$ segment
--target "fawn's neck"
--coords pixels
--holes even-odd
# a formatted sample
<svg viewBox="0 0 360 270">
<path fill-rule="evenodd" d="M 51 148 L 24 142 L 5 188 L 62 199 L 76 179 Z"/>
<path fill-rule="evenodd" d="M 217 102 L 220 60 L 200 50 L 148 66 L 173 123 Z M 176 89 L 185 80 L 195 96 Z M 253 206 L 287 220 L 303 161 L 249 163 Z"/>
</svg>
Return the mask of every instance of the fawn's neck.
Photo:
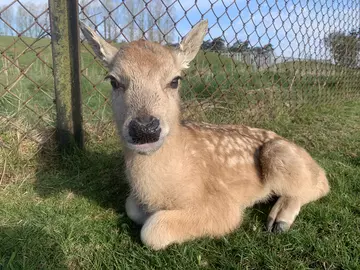
<svg viewBox="0 0 360 270">
<path fill-rule="evenodd" d="M 183 134 L 184 127 L 179 126 L 178 129 L 172 130 L 171 134 L 168 135 L 160 149 L 149 155 L 142 155 L 129 150 L 125 152 L 125 159 L 127 176 L 132 190 L 140 201 L 152 209 L 159 209 L 171 207 L 173 202 L 168 200 L 170 191 L 170 193 L 177 187 L 181 186 L 182 176 L 188 160 L 183 156 L 187 153 L 184 150 L 184 146 L 185 140 Z"/>
</svg>

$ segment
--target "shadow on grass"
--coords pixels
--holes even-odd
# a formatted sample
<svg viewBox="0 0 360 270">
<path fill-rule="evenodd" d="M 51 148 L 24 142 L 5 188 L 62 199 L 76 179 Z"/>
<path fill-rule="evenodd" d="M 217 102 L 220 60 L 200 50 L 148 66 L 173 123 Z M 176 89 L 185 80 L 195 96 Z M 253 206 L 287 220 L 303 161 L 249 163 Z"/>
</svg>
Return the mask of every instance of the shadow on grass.
<svg viewBox="0 0 360 270">
<path fill-rule="evenodd" d="M 66 269 L 66 266 L 63 264 L 64 260 L 64 255 L 60 247 L 56 244 L 56 240 L 39 228 L 26 225 L 21 225 L 13 228 L 0 226 L 0 269 Z"/>
<path fill-rule="evenodd" d="M 259 220 L 264 224 L 264 229 L 268 218 L 269 212 L 270 214 L 271 209 L 278 199 L 278 197 L 276 196 L 272 196 L 268 201 L 263 203 L 259 203 L 255 204 L 252 208 L 248 209 L 251 210 L 246 214 L 251 218 L 249 219 L 253 219 L 255 218 Z"/>
<path fill-rule="evenodd" d="M 36 180 L 34 186 L 37 193 L 42 197 L 48 197 L 64 191 L 70 192 L 84 197 L 94 202 L 105 209 L 113 209 L 116 213 L 120 214 L 118 224 L 120 229 L 122 224 L 126 223 L 130 229 L 129 234 L 135 241 L 140 242 L 140 228 L 129 219 L 125 213 L 125 202 L 129 189 L 125 178 L 124 169 L 124 161 L 120 150 L 108 149 L 100 149 L 96 151 L 86 150 L 81 151 L 77 150 L 70 154 L 66 154 L 60 155 L 56 148 L 55 144 L 50 139 L 48 145 L 43 145 L 38 154 L 38 164 Z"/>
</svg>

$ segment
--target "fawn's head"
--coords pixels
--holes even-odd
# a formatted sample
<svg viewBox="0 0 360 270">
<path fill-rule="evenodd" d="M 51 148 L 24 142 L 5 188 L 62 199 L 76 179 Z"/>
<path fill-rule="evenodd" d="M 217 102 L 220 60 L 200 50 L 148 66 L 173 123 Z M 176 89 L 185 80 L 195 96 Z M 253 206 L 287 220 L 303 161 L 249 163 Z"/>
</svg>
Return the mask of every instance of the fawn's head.
<svg viewBox="0 0 360 270">
<path fill-rule="evenodd" d="M 154 42 L 142 40 L 135 41 L 125 44 L 118 49 L 106 42 L 88 27 L 81 23 L 81 30 L 97 56 L 107 68 L 110 73 L 105 77 L 110 80 L 113 89 L 112 94 L 112 103 L 116 121 L 124 144 L 128 148 L 140 153 L 148 154 L 159 149 L 168 135 L 179 125 L 179 95 L 178 91 L 181 77 L 181 71 L 189 66 L 199 50 L 207 31 L 208 23 L 204 20 L 197 24 L 185 37 L 180 44 L 179 49 L 171 49 Z"/>
</svg>

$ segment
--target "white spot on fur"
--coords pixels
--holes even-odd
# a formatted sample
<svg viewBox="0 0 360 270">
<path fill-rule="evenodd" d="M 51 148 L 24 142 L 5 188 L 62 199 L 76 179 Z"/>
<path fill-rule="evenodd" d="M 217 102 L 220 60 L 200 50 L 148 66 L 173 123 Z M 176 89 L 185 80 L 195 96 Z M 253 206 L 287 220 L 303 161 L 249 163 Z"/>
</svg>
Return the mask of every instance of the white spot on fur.
<svg viewBox="0 0 360 270">
<path fill-rule="evenodd" d="M 236 138 L 236 142 L 239 147 L 240 147 L 244 145 L 244 141 L 242 139 L 238 138 Z"/>
<path fill-rule="evenodd" d="M 204 142 L 206 146 L 209 151 L 214 151 L 215 149 L 215 148 L 214 144 L 209 141 L 206 139 L 205 138 Z"/>
<path fill-rule="evenodd" d="M 231 156 L 233 157 L 229 157 L 228 162 L 229 167 L 233 167 L 238 164 L 239 160 L 240 159 L 236 156 Z"/>
</svg>

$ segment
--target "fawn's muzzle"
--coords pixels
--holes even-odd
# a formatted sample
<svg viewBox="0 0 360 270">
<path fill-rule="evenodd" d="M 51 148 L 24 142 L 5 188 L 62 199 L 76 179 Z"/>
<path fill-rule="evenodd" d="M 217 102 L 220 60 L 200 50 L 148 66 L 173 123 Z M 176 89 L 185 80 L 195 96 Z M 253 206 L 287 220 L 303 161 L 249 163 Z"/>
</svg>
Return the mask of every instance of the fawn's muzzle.
<svg viewBox="0 0 360 270">
<path fill-rule="evenodd" d="M 129 134 L 134 144 L 143 144 L 157 142 L 159 139 L 161 131 L 159 119 L 156 118 L 150 115 L 146 115 L 144 116 L 138 117 L 130 121 L 129 126 Z"/>
</svg>

